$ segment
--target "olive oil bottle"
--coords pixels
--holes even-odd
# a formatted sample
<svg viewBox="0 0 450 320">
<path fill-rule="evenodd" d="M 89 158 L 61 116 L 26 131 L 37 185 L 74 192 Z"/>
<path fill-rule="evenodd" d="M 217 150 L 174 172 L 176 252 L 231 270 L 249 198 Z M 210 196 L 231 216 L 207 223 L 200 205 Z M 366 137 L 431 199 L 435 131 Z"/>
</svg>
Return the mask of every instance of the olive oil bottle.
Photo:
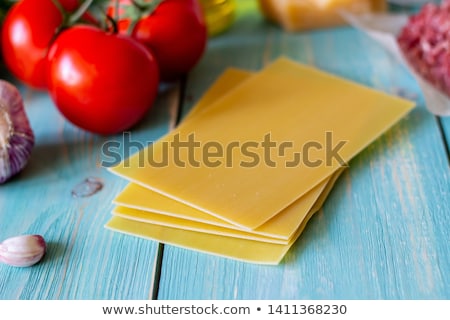
<svg viewBox="0 0 450 320">
<path fill-rule="evenodd" d="M 204 12 L 206 22 L 209 36 L 214 36 L 223 32 L 229 28 L 232 24 L 234 20 L 235 16 L 236 5 L 235 0 L 200 0 L 200 3 Z"/>
</svg>

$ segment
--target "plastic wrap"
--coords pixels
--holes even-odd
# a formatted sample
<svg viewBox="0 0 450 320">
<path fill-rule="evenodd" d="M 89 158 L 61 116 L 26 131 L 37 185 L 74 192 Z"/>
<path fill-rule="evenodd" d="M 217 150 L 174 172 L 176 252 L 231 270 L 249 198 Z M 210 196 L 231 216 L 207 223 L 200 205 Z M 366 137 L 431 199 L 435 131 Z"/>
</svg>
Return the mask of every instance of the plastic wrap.
<svg viewBox="0 0 450 320">
<path fill-rule="evenodd" d="M 354 15 L 348 12 L 340 12 L 346 21 L 354 27 L 358 29 L 380 44 L 396 58 L 400 62 L 405 65 L 417 81 L 423 93 L 426 105 L 429 111 L 436 115 L 443 116 L 450 116 L 450 98 L 439 90 L 417 73 L 411 65 L 407 61 L 403 55 L 397 42 L 396 37 L 408 20 L 408 15 L 404 14 L 374 14 Z"/>
</svg>

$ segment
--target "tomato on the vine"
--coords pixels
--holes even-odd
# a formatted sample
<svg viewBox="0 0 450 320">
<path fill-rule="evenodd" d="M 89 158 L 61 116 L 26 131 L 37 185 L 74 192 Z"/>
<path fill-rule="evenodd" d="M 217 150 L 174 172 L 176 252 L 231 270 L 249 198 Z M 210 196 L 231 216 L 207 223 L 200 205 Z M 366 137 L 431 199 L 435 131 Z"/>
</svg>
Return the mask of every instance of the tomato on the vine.
<svg viewBox="0 0 450 320">
<path fill-rule="evenodd" d="M 48 54 L 48 66 L 47 83 L 50 94 L 54 102 L 63 115 L 74 124 L 89 131 L 102 134 L 112 134 L 128 129 L 139 121 L 152 105 L 157 94 L 159 77 L 158 68 L 155 60 L 147 49 L 141 44 L 129 37 L 106 32 L 93 26 L 80 26 L 72 27 L 62 32 L 53 43 Z"/>
<path fill-rule="evenodd" d="M 22 0 L 14 5 L 8 12 L 3 23 L 2 30 L 2 46 L 3 58 L 8 68 L 16 77 L 32 87 L 43 89 L 46 87 L 45 80 L 45 62 L 48 48 L 58 29 L 61 25 L 63 21 L 63 16 L 61 12 L 51 0 Z M 78 0 L 58 0 L 63 8 L 69 12 L 74 11 L 79 5 Z"/>
<path fill-rule="evenodd" d="M 147 46 L 155 56 L 158 62 L 162 79 L 168 81 L 173 80 L 188 72 L 197 64 L 204 52 L 207 41 L 207 30 L 201 6 L 197 0 L 164 0 L 149 14 L 139 19 L 131 32 L 131 36 Z M 130 24 L 131 17 L 118 20 L 120 31 L 125 33 L 125 30 Z M 115 16 L 114 7 L 116 2 L 112 0 L 109 12 Z M 131 0 L 120 0 L 121 5 L 130 6 Z"/>
</svg>

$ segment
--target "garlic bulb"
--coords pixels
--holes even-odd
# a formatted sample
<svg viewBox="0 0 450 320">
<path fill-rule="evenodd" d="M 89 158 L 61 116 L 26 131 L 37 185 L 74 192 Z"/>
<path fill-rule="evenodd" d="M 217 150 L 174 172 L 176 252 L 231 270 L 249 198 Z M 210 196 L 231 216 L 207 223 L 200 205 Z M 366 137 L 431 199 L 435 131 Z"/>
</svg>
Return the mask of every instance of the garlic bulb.
<svg viewBox="0 0 450 320">
<path fill-rule="evenodd" d="M 13 266 L 22 267 L 27 267 L 35 264 L 41 260 L 45 253 L 46 249 L 46 245 L 45 241 L 43 237 L 39 235 L 24 235 L 7 239 L 0 243 L 0 262 Z"/>
<path fill-rule="evenodd" d="M 3 80 L 0 80 L 0 184 L 5 182 L 10 178 L 22 170 L 28 161 L 32 149 L 34 145 L 34 135 L 25 112 L 23 101 L 17 88 L 13 85 Z"/>
</svg>

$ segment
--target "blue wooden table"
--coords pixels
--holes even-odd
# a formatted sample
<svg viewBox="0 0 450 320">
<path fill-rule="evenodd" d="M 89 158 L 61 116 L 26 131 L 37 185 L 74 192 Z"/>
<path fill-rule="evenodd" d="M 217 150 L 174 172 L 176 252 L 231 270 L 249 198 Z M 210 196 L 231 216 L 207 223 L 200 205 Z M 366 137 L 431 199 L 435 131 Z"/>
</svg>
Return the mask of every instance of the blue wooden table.
<svg viewBox="0 0 450 320">
<path fill-rule="evenodd" d="M 112 140 L 121 141 L 121 135 L 105 137 L 90 134 L 76 128 L 63 119 L 45 93 L 21 88 L 36 139 L 36 144 L 28 166 L 20 175 L 0 188 L 0 239 L 22 234 L 41 233 L 48 242 L 48 251 L 43 261 L 34 267 L 19 269 L 0 264 L 0 299 L 343 299 L 450 299 L 450 176 L 449 163 L 450 119 L 438 118 L 428 112 L 418 86 L 410 74 L 380 47 L 362 34 L 349 27 L 289 34 L 263 20 L 251 1 L 243 1 L 235 24 L 229 32 L 210 40 L 206 53 L 201 62 L 186 79 L 161 93 L 157 102 L 142 122 L 132 130 L 132 138 L 143 142 L 154 141 L 170 130 L 208 88 L 212 81 L 230 66 L 256 71 L 282 54 L 288 57 L 392 94 L 402 93 L 417 101 L 417 107 L 404 119 L 356 157 L 338 181 L 322 210 L 313 217 L 302 235 L 279 266 L 260 266 L 194 252 L 112 232 L 104 228 L 113 207 L 111 200 L 127 183 L 100 166 L 102 144 Z M 87 177 L 97 177 L 103 180 L 104 188 L 90 198 L 73 198 L 71 189 Z"/>
</svg>

